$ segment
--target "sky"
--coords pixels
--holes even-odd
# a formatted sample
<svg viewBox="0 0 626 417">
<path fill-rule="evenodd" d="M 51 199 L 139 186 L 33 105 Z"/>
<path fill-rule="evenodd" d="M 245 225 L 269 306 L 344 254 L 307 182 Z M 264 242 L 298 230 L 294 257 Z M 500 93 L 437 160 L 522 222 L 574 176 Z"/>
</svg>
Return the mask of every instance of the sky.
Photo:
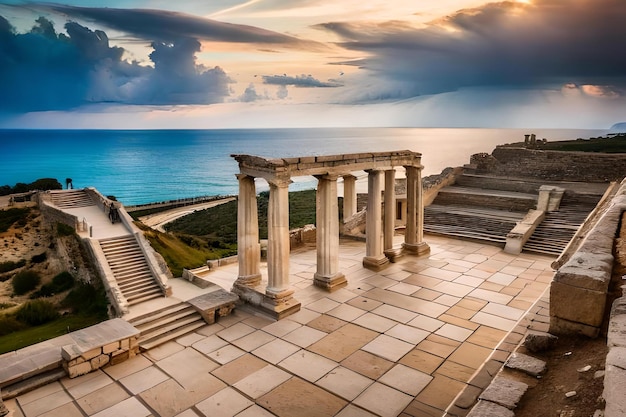
<svg viewBox="0 0 626 417">
<path fill-rule="evenodd" d="M 0 0 L 0 128 L 253 128 L 276 127 L 414 127 L 576 128 L 605 129 L 626 119 L 626 0 L 516 0 L 497 2 L 470 0 L 149 0 L 74 0 L 52 3 Z"/>
</svg>

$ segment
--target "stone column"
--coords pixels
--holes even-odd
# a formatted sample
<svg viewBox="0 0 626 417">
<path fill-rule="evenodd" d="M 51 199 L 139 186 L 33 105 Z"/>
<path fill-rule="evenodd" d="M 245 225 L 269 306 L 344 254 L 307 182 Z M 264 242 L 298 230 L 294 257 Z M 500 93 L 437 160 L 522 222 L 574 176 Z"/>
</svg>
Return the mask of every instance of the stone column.
<svg viewBox="0 0 626 417">
<path fill-rule="evenodd" d="M 268 245 L 267 254 L 268 282 L 262 307 L 269 311 L 278 319 L 296 312 L 300 309 L 300 304 L 292 296 L 294 291 L 289 285 L 289 256 L 290 252 L 288 187 L 291 182 L 289 178 L 275 178 L 268 181 L 270 188 L 268 211 Z"/>
<path fill-rule="evenodd" d="M 261 280 L 260 265 L 260 253 L 256 189 L 253 177 L 242 174 L 237 175 L 239 182 L 238 213 L 237 220 L 238 224 L 237 228 L 238 260 L 239 271 L 238 276 L 233 288 L 236 293 L 238 288 L 247 287 L 254 287 L 260 284 Z"/>
<path fill-rule="evenodd" d="M 407 165 L 406 169 L 407 189 L 407 214 L 405 234 L 405 241 L 403 244 L 403 250 L 412 254 L 418 254 L 427 253 L 430 249 L 428 245 L 423 240 L 423 200 L 421 178 L 421 168 Z"/>
<path fill-rule="evenodd" d="M 343 175 L 344 188 L 343 211 L 343 217 L 344 221 L 357 213 L 357 204 L 356 181 L 356 177 L 353 175 Z"/>
<path fill-rule="evenodd" d="M 401 254 L 401 249 L 393 249 L 393 240 L 395 232 L 396 206 L 395 183 L 395 169 L 385 171 L 384 211 L 383 246 L 385 256 L 393 263 Z"/>
<path fill-rule="evenodd" d="M 316 195 L 316 224 L 317 262 L 317 271 L 314 275 L 314 284 L 319 287 L 332 291 L 347 285 L 346 277 L 338 271 L 339 257 L 338 258 L 339 246 L 339 220 L 338 209 L 337 176 L 333 175 L 315 176 L 319 180 Z"/>
<path fill-rule="evenodd" d="M 363 265 L 368 268 L 379 269 L 389 262 L 383 253 L 382 244 L 382 221 L 381 194 L 382 190 L 381 183 L 382 176 L 380 170 L 368 170 L 368 194 L 366 218 L 366 255 L 363 259 Z"/>
</svg>

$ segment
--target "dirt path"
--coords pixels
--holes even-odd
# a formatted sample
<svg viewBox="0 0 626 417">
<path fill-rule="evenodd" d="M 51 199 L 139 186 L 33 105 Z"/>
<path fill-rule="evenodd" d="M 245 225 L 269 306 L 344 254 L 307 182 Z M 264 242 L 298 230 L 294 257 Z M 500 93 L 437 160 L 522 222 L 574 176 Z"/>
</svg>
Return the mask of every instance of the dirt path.
<svg viewBox="0 0 626 417">
<path fill-rule="evenodd" d="M 150 215 L 139 217 L 139 220 L 144 224 L 160 232 L 165 232 L 163 226 L 168 223 L 192 213 L 201 210 L 213 207 L 235 200 L 234 196 L 209 202 L 181 207 L 176 208 Z"/>
</svg>

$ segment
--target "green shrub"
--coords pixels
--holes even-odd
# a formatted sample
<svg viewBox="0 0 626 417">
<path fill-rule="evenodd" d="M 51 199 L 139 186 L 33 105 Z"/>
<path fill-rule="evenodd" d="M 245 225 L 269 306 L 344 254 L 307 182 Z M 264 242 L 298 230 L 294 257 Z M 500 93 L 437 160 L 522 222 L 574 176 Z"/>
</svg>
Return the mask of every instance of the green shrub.
<svg viewBox="0 0 626 417">
<path fill-rule="evenodd" d="M 70 236 L 75 234 L 75 229 L 72 227 L 63 223 L 58 222 L 57 225 L 57 235 L 60 237 L 66 236 Z"/>
<path fill-rule="evenodd" d="M 107 306 L 108 302 L 104 290 L 93 286 L 89 284 L 80 282 L 62 301 L 61 305 L 67 308 L 71 308 L 73 313 L 78 314 L 85 314 L 102 315 L 104 318 L 107 314 Z"/>
<path fill-rule="evenodd" d="M 39 274 L 34 271 L 26 270 L 28 271 L 20 271 L 13 277 L 12 282 L 13 290 L 16 295 L 22 295 L 27 293 L 35 289 L 39 284 L 41 280 Z"/>
<path fill-rule="evenodd" d="M 20 330 L 24 329 L 26 326 L 15 318 L 14 316 L 10 315 L 0 315 L 0 337 L 14 332 Z"/>
<path fill-rule="evenodd" d="M 6 231 L 15 223 L 23 219 L 27 218 L 31 210 L 30 208 L 12 208 L 8 210 L 0 210 L 0 233 Z"/>
<path fill-rule="evenodd" d="M 35 300 L 29 301 L 21 306 L 16 313 L 16 319 L 31 326 L 35 326 L 52 321 L 59 317 L 59 314 L 54 305 L 50 301 L 38 299 L 40 300 Z"/>
<path fill-rule="evenodd" d="M 50 296 L 61 293 L 73 287 L 75 282 L 74 278 L 69 272 L 65 271 L 57 275 L 53 278 L 52 282 L 44 285 L 36 292 L 32 294 L 30 298 L 50 297 Z"/>
<path fill-rule="evenodd" d="M 31 262 L 35 264 L 44 262 L 47 258 L 47 256 L 46 252 L 43 252 L 43 253 L 32 256 L 31 261 Z"/>
<path fill-rule="evenodd" d="M 17 261 L 19 262 L 9 261 L 1 262 L 0 265 L 0 273 L 8 272 L 18 268 L 23 267 L 26 263 L 26 261 L 22 259 L 23 260 Z"/>
</svg>

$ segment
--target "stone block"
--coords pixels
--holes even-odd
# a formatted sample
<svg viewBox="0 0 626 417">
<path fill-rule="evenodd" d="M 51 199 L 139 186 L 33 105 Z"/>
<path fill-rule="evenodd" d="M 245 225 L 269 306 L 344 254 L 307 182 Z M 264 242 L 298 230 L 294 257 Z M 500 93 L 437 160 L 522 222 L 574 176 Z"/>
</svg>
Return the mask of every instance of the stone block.
<svg viewBox="0 0 626 417">
<path fill-rule="evenodd" d="M 97 347 L 82 353 L 81 357 L 86 361 L 90 360 L 102 354 L 102 349 L 101 347 Z"/>
<path fill-rule="evenodd" d="M 505 363 L 505 367 L 512 369 L 519 370 L 529 375 L 536 377 L 542 375 L 546 372 L 546 362 L 525 354 L 514 352 L 508 359 Z"/>
<path fill-rule="evenodd" d="M 109 355 L 103 354 L 92 359 L 90 362 L 92 370 L 96 370 L 109 363 L 110 359 Z"/>
<path fill-rule="evenodd" d="M 73 359 L 67 362 L 67 366 L 71 367 L 84 362 L 86 361 L 81 357 L 79 357 L 74 359 Z"/>
<path fill-rule="evenodd" d="M 550 289 L 550 312 L 551 316 L 560 318 L 571 322 L 575 322 L 594 327 L 600 327 L 602 323 L 603 319 L 606 301 L 606 291 L 595 291 L 555 281 L 552 282 Z"/>
<path fill-rule="evenodd" d="M 188 303 L 201 314 L 204 320 L 209 324 L 214 323 L 219 317 L 228 315 L 235 308 L 236 302 L 240 299 L 237 295 L 226 291 L 220 288 L 219 290 L 199 296 L 189 300 Z"/>
<path fill-rule="evenodd" d="M 479 399 L 492 402 L 511 410 L 515 408 L 528 388 L 527 384 L 517 381 L 511 380 L 500 376 L 495 378 L 480 396 Z"/>
<path fill-rule="evenodd" d="M 613 262 L 613 256 L 605 253 L 598 254 L 577 252 L 565 265 L 558 270 L 554 277 L 554 281 L 564 284 L 596 291 L 607 292 L 612 270 Z"/>
<path fill-rule="evenodd" d="M 114 343 L 110 343 L 102 347 L 102 353 L 105 354 L 109 354 L 119 349 L 120 344 L 118 343 L 120 342 L 112 342 Z"/>
<path fill-rule="evenodd" d="M 67 368 L 67 371 L 69 378 L 74 378 L 79 376 L 84 375 L 92 371 L 91 363 L 89 362 L 83 362 L 85 363 L 78 364 L 74 366 Z"/>
<path fill-rule="evenodd" d="M 112 353 L 111 358 L 109 364 L 111 365 L 115 365 L 129 359 L 130 355 L 130 354 L 129 350 L 123 350 L 121 349 L 117 351 Z"/>
<path fill-rule="evenodd" d="M 558 317 L 552 316 L 550 322 L 549 327 L 544 330 L 548 331 L 553 334 L 578 334 L 586 336 L 590 338 L 594 338 L 598 336 L 600 332 L 600 328 L 566 320 Z"/>
<path fill-rule="evenodd" d="M 525 338 L 524 345 L 529 351 L 534 352 L 541 352 L 552 349 L 556 344 L 558 337 L 553 335 L 549 333 L 529 331 Z"/>
<path fill-rule="evenodd" d="M 606 401 L 605 414 L 606 417 L 616 417 L 626 415 L 626 398 L 623 391 L 626 384 L 626 353 L 626 348 L 615 347 L 610 350 L 606 360 L 606 367 L 604 379 L 604 388 L 603 397 Z"/>
<path fill-rule="evenodd" d="M 129 339 L 124 339 L 119 342 L 120 346 L 120 349 L 124 350 L 128 350 L 130 346 L 130 342 Z"/>
<path fill-rule="evenodd" d="M 514 417 L 514 412 L 505 407 L 499 405 L 491 402 L 485 401 L 479 401 L 475 407 L 471 410 L 467 417 Z"/>
</svg>

